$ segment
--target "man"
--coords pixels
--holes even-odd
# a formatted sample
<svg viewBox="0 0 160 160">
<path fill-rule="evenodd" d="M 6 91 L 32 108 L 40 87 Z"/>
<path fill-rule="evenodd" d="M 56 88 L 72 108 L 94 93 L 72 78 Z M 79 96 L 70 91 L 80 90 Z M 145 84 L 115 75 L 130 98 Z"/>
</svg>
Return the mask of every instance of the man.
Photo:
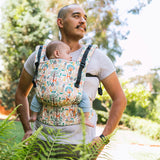
<svg viewBox="0 0 160 160">
<path fill-rule="evenodd" d="M 106 90 L 110 96 L 113 102 L 110 111 L 109 118 L 103 131 L 101 136 L 95 137 L 96 127 L 92 128 L 93 127 L 86 127 L 86 142 L 88 143 L 92 142 L 93 145 L 96 145 L 97 142 L 101 142 L 103 137 L 108 135 L 112 133 L 118 124 L 124 110 L 126 106 L 126 98 L 120 84 L 116 74 L 115 69 L 112 63 L 108 57 L 100 52 L 100 50 L 96 49 L 92 56 L 87 68 L 87 73 L 94 75 L 98 75 L 99 80 L 96 77 L 87 77 L 84 85 L 84 89 L 92 102 L 95 98 L 100 79 L 103 84 Z M 61 33 L 61 40 L 70 46 L 72 59 L 74 61 L 77 59 L 80 53 L 82 46 L 79 41 L 79 40 L 83 38 L 86 32 L 86 26 L 87 16 L 84 11 L 80 6 L 76 4 L 72 4 L 64 7 L 59 11 L 57 20 L 57 24 Z M 23 105 L 17 109 L 24 129 L 25 134 L 23 140 L 27 138 L 32 134 L 32 130 L 28 120 L 29 120 L 29 106 L 27 98 L 30 91 L 32 87 L 32 80 L 34 72 L 34 58 L 35 54 L 33 53 L 27 61 L 24 66 L 16 93 L 16 105 L 21 104 Z M 54 129 L 58 129 L 65 130 L 64 133 L 68 139 L 68 142 L 62 140 L 62 144 L 79 144 L 82 139 L 82 133 L 80 125 L 76 124 L 71 126 L 55 126 Z M 36 129 L 41 125 L 46 126 L 42 122 L 36 121 L 35 128 Z M 96 124 L 96 115 L 93 110 L 94 116 L 93 114 L 92 120 L 93 124 Z M 103 145 L 101 149 L 105 146 Z M 49 126 L 50 128 L 53 126 Z"/>
</svg>

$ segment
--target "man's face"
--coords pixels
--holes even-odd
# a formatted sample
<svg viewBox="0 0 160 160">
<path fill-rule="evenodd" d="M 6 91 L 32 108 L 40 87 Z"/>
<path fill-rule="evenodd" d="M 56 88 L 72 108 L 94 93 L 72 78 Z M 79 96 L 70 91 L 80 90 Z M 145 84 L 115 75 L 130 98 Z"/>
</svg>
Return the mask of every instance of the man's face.
<svg viewBox="0 0 160 160">
<path fill-rule="evenodd" d="M 67 13 L 64 19 L 62 19 L 62 25 L 63 23 L 62 28 L 63 32 L 67 37 L 78 40 L 82 38 L 83 38 L 84 34 L 85 36 L 86 30 L 86 23 L 87 17 L 84 10 L 81 7 L 77 6 L 70 6 L 70 8 L 69 8 Z"/>
</svg>

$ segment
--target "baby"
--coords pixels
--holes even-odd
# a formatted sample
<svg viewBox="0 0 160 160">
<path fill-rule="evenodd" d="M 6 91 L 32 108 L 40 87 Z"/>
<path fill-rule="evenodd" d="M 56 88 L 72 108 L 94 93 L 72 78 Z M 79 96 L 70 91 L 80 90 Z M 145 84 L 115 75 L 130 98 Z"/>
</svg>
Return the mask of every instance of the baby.
<svg viewBox="0 0 160 160">
<path fill-rule="evenodd" d="M 49 43 L 46 48 L 46 55 L 48 59 L 65 59 L 69 61 L 73 60 L 72 59 L 72 57 L 70 55 L 70 47 L 68 45 L 61 41 L 53 41 Z M 83 90 L 82 99 L 78 106 L 83 110 L 85 118 L 85 124 L 91 127 L 95 127 L 94 126 L 89 120 L 90 106 L 90 101 L 88 96 Z M 38 101 L 36 97 L 36 95 L 35 94 L 32 100 L 30 110 L 31 108 L 31 116 L 29 120 L 31 122 L 32 122 L 36 121 L 38 112 L 41 110 L 41 105 Z"/>
</svg>

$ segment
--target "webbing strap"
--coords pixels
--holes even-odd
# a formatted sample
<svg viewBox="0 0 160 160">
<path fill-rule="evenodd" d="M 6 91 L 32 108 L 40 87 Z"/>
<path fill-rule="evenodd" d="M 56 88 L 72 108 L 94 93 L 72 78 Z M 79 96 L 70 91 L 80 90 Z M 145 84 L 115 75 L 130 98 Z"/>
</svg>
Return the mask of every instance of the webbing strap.
<svg viewBox="0 0 160 160">
<path fill-rule="evenodd" d="M 75 83 L 75 87 L 78 88 L 79 88 L 79 83 L 80 85 L 82 71 L 85 66 L 87 57 L 90 50 L 92 46 L 93 45 L 89 45 L 85 51 L 82 58 L 78 72 L 77 79 Z"/>
<path fill-rule="evenodd" d="M 86 77 L 97 77 L 98 79 L 98 76 L 97 75 L 93 75 L 89 73 L 86 73 Z"/>
<path fill-rule="evenodd" d="M 100 85 L 98 88 L 98 94 L 101 95 L 103 94 L 103 89 L 102 91 L 101 82 Z M 86 77 L 94 77 L 98 78 L 98 76 L 97 75 L 93 75 L 89 73 L 86 73 Z"/>
<path fill-rule="evenodd" d="M 35 79 L 38 73 L 38 68 L 40 60 L 42 50 L 43 46 L 44 45 L 40 45 L 38 52 L 37 59 L 37 61 L 35 63 L 36 68 L 35 69 L 35 73 L 32 81 L 34 89 L 36 86 L 36 84 Z"/>
</svg>

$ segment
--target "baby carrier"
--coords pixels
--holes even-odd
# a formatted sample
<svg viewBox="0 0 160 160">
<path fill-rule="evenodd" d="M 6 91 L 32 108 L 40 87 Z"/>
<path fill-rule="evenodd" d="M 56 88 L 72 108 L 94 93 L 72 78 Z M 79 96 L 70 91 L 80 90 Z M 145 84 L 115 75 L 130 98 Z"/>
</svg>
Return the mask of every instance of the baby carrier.
<svg viewBox="0 0 160 160">
<path fill-rule="evenodd" d="M 42 109 L 38 116 L 38 120 L 46 124 L 59 126 L 76 124 L 79 123 L 78 104 L 80 103 L 82 96 L 82 90 L 86 75 L 86 69 L 90 59 L 96 47 L 95 45 L 84 45 L 77 61 L 69 61 L 62 59 L 55 59 L 45 60 L 46 45 L 36 47 L 35 65 L 36 67 L 33 82 L 35 89 L 37 98 L 40 103 L 42 103 Z"/>
</svg>

